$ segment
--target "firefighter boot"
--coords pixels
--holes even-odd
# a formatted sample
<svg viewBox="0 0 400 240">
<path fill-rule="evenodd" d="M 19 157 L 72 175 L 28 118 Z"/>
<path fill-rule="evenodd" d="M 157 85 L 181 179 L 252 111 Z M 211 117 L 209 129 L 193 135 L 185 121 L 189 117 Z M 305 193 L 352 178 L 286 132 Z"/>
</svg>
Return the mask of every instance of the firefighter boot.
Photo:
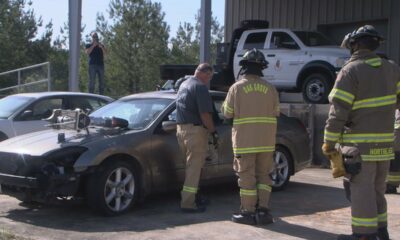
<svg viewBox="0 0 400 240">
<path fill-rule="evenodd" d="M 351 235 L 339 235 L 337 239 L 338 240 L 380 240 L 378 239 L 376 234 L 363 235 L 357 234 L 353 234 Z"/>
<path fill-rule="evenodd" d="M 233 214 L 231 220 L 236 223 L 238 223 L 250 225 L 256 225 L 256 214 L 252 212 L 242 211 L 241 212 Z"/>
<path fill-rule="evenodd" d="M 206 206 L 210 204 L 210 200 L 203 195 L 198 193 L 196 194 L 195 203 L 199 206 Z"/>
<path fill-rule="evenodd" d="M 378 229 L 378 234 L 379 240 L 390 240 L 388 231 L 387 227 L 383 227 Z"/>
<path fill-rule="evenodd" d="M 397 187 L 393 185 L 387 184 L 386 189 L 386 193 L 389 194 L 396 194 L 397 192 Z"/>
<path fill-rule="evenodd" d="M 265 208 L 259 208 L 256 213 L 256 220 L 257 224 L 261 225 L 265 225 L 270 224 L 274 222 L 273 217 L 269 212 L 269 210 Z"/>
</svg>

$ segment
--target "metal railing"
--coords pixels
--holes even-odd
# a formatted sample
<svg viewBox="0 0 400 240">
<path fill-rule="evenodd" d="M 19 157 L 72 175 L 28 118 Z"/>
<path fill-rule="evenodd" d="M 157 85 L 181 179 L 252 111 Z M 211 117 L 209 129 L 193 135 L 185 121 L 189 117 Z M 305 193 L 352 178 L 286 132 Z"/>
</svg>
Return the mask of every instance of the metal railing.
<svg viewBox="0 0 400 240">
<path fill-rule="evenodd" d="M 22 88 L 44 83 L 47 83 L 47 91 L 51 91 L 51 81 L 50 62 L 45 62 L 43 63 L 37 64 L 5 72 L 1 73 L 0 72 L 0 76 L 11 75 L 9 74 L 17 73 L 17 84 L 9 87 L 1 88 L 0 91 L 1 92 L 17 89 L 16 90 L 18 94 L 20 92 Z M 26 83 L 22 83 L 22 79 L 21 74 L 24 71 L 42 67 L 44 67 L 47 66 L 47 78 L 45 78 Z"/>
</svg>

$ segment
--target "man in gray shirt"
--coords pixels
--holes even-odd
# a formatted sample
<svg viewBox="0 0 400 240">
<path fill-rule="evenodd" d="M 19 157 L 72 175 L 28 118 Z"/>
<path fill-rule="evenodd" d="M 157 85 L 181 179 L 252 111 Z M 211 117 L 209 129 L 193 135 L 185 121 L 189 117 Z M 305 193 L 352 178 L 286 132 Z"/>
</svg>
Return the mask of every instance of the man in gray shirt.
<svg viewBox="0 0 400 240">
<path fill-rule="evenodd" d="M 205 211 L 205 207 L 197 204 L 195 200 L 198 189 L 198 185 L 201 171 L 208 153 L 208 137 L 210 133 L 213 137 L 213 141 L 216 145 L 218 136 L 215 129 L 212 116 L 213 109 L 211 97 L 208 90 L 207 85 L 211 79 L 213 74 L 213 69 L 208 63 L 203 63 L 198 66 L 195 72 L 194 76 L 183 82 L 179 88 L 176 102 L 177 116 L 177 137 L 179 145 L 186 156 L 186 172 L 185 181 L 181 193 L 181 207 L 182 211 L 192 213 Z"/>
</svg>

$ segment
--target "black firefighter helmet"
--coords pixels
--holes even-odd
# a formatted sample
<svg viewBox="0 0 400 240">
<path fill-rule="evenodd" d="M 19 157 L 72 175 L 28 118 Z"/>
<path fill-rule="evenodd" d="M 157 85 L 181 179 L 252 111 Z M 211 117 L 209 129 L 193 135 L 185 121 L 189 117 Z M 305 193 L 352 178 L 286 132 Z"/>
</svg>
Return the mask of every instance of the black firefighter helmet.
<svg viewBox="0 0 400 240">
<path fill-rule="evenodd" d="M 250 50 L 246 52 L 241 60 L 240 60 L 239 64 L 241 67 L 239 74 L 255 74 L 263 77 L 262 70 L 268 67 L 268 62 L 265 58 L 264 54 L 260 51 L 254 48 L 254 49 Z"/>
<path fill-rule="evenodd" d="M 384 39 L 375 28 L 371 25 L 366 25 L 357 29 L 350 33 L 346 34 L 346 35 L 343 40 L 341 46 L 343 48 L 351 49 L 351 45 L 361 39 L 366 38 L 370 38 L 376 42 L 377 48 L 379 45 Z"/>
</svg>

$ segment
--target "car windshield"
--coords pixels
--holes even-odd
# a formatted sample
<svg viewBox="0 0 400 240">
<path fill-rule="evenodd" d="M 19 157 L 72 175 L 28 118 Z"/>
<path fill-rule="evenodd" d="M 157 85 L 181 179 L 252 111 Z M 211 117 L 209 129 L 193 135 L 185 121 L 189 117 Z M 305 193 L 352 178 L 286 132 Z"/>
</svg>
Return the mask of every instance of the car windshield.
<svg viewBox="0 0 400 240">
<path fill-rule="evenodd" d="M 319 32 L 303 31 L 294 31 L 294 32 L 298 38 L 302 41 L 304 45 L 311 47 L 320 46 L 329 46 L 336 45 L 333 41 L 327 38 L 326 36 Z"/>
<path fill-rule="evenodd" d="M 138 130 L 146 128 L 149 124 L 155 120 L 158 116 L 173 100 L 171 99 L 157 99 L 154 98 L 150 99 L 133 99 L 116 101 L 105 106 L 97 110 L 90 115 L 91 119 L 95 122 L 100 119 L 105 119 L 115 117 L 127 120 L 129 124 L 127 128 L 134 129 L 138 129 Z"/>
<path fill-rule="evenodd" d="M 34 98 L 23 96 L 8 96 L 6 97 L 1 99 L 0 102 L 0 119 L 7 119 L 19 109 L 31 101 Z"/>
</svg>

